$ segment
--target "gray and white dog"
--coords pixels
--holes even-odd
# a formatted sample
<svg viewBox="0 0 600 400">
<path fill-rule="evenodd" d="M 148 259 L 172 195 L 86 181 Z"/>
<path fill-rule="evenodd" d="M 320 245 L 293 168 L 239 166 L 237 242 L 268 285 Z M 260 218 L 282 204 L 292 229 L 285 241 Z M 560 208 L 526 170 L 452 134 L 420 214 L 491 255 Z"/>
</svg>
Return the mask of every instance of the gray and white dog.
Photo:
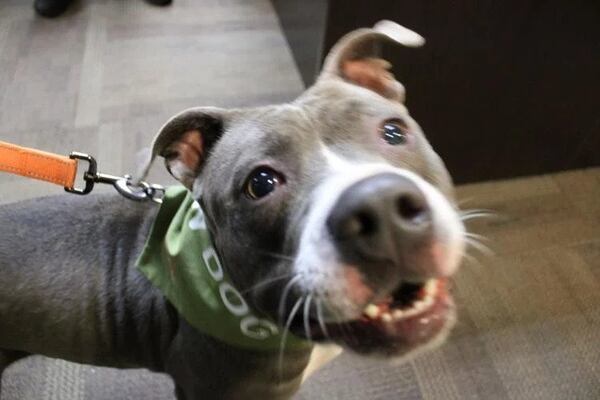
<svg viewBox="0 0 600 400">
<path fill-rule="evenodd" d="M 315 344 L 332 343 L 357 353 L 397 360 L 443 341 L 455 320 L 454 305 L 444 283 L 457 269 L 464 251 L 465 231 L 454 203 L 452 183 L 446 168 L 404 106 L 404 87 L 387 71 L 389 64 L 376 56 L 381 41 L 418 47 L 424 41 L 419 35 L 390 21 L 382 21 L 372 29 L 358 29 L 341 39 L 328 56 L 318 82 L 291 103 L 257 108 L 228 110 L 209 107 L 188 109 L 167 122 L 154 140 L 153 155 L 162 155 L 171 174 L 190 190 L 201 205 L 221 263 L 249 306 L 301 337 L 311 338 Z M 135 266 L 157 211 L 156 205 L 129 202 L 115 194 L 83 197 L 65 195 L 0 206 L 0 372 L 13 360 L 32 353 L 84 363 L 117 367 L 143 367 L 172 376 L 178 399 L 283 399 L 291 397 L 305 377 L 329 356 L 311 348 L 266 352 L 232 347 L 191 327 Z"/>
</svg>

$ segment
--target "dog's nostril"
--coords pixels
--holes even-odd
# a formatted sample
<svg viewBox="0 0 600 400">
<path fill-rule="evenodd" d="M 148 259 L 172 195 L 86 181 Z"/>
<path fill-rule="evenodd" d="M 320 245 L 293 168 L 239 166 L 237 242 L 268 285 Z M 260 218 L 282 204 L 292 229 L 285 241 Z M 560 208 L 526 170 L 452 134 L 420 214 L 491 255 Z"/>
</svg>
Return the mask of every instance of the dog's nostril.
<svg viewBox="0 0 600 400">
<path fill-rule="evenodd" d="M 419 224 L 424 222 L 427 218 L 427 207 L 423 199 L 421 198 L 410 195 L 402 195 L 397 201 L 397 212 L 403 219 L 412 223 Z"/>
<path fill-rule="evenodd" d="M 365 236 L 373 234 L 377 229 L 377 220 L 375 216 L 366 211 L 358 211 L 343 223 L 339 232 L 341 237 L 348 237 Z"/>
<path fill-rule="evenodd" d="M 360 229 L 359 228 L 358 234 L 365 235 L 369 235 L 374 233 L 377 229 L 377 220 L 375 216 L 370 213 L 366 212 L 358 212 L 355 218 Z"/>
</svg>

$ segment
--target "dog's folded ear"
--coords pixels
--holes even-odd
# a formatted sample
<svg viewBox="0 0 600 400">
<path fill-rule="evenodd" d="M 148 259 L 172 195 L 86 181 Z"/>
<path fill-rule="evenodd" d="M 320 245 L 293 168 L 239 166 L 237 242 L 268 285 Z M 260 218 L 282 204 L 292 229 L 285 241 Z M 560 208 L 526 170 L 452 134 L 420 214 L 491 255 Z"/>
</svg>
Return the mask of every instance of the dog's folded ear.
<svg viewBox="0 0 600 400">
<path fill-rule="evenodd" d="M 341 79 L 369 89 L 389 99 L 404 102 L 405 92 L 403 85 L 395 79 L 390 70 L 392 64 L 380 58 L 381 44 L 386 41 L 410 47 L 418 47 L 423 45 L 425 41 L 422 36 L 394 22 L 385 20 L 379 22 L 372 28 L 359 29 L 349 33 L 339 40 L 327 56 L 319 80 L 336 79 Z"/>
<path fill-rule="evenodd" d="M 156 156 L 164 157 L 167 170 L 186 187 L 191 189 L 194 181 L 199 174 L 212 146 L 216 143 L 222 134 L 229 111 L 211 107 L 201 107 L 188 109 L 174 116 L 159 130 L 153 142 L 151 154 L 136 182 L 145 179 Z"/>
</svg>

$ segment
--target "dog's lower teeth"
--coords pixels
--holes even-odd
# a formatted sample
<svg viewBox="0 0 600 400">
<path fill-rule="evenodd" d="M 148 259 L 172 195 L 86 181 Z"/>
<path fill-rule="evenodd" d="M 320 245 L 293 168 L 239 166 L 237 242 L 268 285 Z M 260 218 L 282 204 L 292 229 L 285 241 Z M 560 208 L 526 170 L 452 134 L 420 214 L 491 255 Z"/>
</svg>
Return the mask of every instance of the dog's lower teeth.
<svg viewBox="0 0 600 400">
<path fill-rule="evenodd" d="M 363 314 L 369 318 L 375 320 L 379 319 L 385 322 L 389 322 L 409 317 L 416 315 L 432 306 L 434 302 L 435 295 L 437 291 L 438 281 L 435 279 L 430 279 L 425 283 L 422 296 L 407 307 L 401 308 L 394 308 L 390 311 L 388 306 L 384 306 L 376 305 L 371 303 L 367 305 L 363 311 Z"/>
<path fill-rule="evenodd" d="M 426 283 L 424 289 L 425 295 L 426 297 L 434 295 L 437 289 L 438 281 L 439 280 L 433 279 L 429 279 Z"/>
<path fill-rule="evenodd" d="M 374 319 L 378 317 L 379 315 L 379 307 L 373 304 L 369 304 L 365 309 L 364 312 L 367 316 Z"/>
</svg>

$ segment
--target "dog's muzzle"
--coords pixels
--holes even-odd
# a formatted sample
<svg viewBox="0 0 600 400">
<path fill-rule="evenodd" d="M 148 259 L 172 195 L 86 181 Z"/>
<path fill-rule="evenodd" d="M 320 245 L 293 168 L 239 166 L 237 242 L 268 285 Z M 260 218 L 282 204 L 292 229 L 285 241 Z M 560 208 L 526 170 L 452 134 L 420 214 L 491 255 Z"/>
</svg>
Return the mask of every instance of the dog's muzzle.
<svg viewBox="0 0 600 400">
<path fill-rule="evenodd" d="M 323 301 L 322 315 L 307 315 L 303 322 L 291 325 L 312 333 L 313 339 L 328 339 L 344 343 L 357 352 L 398 356 L 440 341 L 447 333 L 454 321 L 454 305 L 447 287 L 449 278 L 455 270 L 462 253 L 463 226 L 451 204 L 437 189 L 419 177 L 406 171 L 381 171 L 364 177 L 344 187 L 326 209 L 324 220 L 320 240 L 313 240 L 309 249 L 318 254 L 329 256 L 318 259 L 309 251 L 302 252 L 298 270 L 305 279 L 304 289 Z"/>
</svg>

